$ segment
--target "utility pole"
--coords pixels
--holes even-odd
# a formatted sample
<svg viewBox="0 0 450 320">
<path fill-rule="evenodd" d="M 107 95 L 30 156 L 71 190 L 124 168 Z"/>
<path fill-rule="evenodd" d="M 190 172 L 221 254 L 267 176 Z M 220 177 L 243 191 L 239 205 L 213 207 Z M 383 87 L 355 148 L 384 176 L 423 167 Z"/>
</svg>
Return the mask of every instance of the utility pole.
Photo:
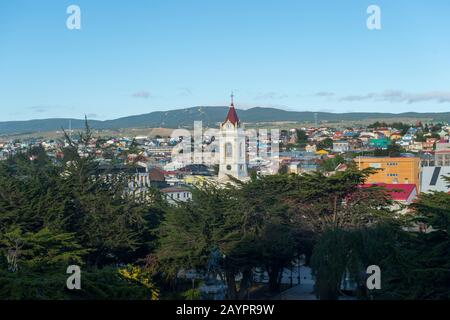
<svg viewBox="0 0 450 320">
<path fill-rule="evenodd" d="M 69 137 L 71 141 L 72 139 L 71 138 L 72 130 L 71 119 L 69 119 Z"/>
</svg>

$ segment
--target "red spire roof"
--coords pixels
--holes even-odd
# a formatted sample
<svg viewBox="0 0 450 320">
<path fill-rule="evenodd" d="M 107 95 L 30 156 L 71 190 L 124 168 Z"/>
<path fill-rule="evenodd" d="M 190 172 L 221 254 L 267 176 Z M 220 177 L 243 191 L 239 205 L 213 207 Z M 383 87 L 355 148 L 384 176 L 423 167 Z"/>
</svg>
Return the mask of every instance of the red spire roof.
<svg viewBox="0 0 450 320">
<path fill-rule="evenodd" d="M 236 111 L 234 106 L 234 102 L 233 100 L 234 96 L 232 93 L 231 98 L 231 104 L 227 115 L 224 121 L 224 123 L 228 121 L 229 121 L 234 125 L 235 125 L 240 122 Z"/>
<path fill-rule="evenodd" d="M 226 119 L 225 118 L 224 123 L 228 121 L 235 125 L 235 124 L 239 123 L 239 119 L 236 112 L 234 105 L 232 104 L 229 109 Z"/>
</svg>

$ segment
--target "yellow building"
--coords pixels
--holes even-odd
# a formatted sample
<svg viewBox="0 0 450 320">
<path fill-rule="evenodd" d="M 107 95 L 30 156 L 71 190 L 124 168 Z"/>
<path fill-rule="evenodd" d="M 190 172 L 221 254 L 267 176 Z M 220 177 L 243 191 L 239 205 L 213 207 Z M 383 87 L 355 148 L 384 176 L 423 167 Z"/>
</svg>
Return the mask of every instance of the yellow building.
<svg viewBox="0 0 450 320">
<path fill-rule="evenodd" d="M 183 182 L 188 185 L 200 185 L 205 182 L 212 179 L 205 176 L 195 175 L 187 175 L 183 177 Z"/>
<path fill-rule="evenodd" d="M 399 140 L 403 137 L 401 136 L 403 135 L 395 133 L 393 134 L 392 134 L 389 136 L 390 140 Z"/>
<path fill-rule="evenodd" d="M 323 150 L 319 150 L 315 152 L 315 154 L 320 155 L 328 155 L 329 153 L 327 151 Z"/>
<path fill-rule="evenodd" d="M 416 157 L 358 157 L 354 159 L 360 169 L 372 168 L 377 169 L 381 169 L 367 179 L 367 183 L 405 184 L 415 184 L 418 191 L 420 191 L 420 158 Z"/>
</svg>

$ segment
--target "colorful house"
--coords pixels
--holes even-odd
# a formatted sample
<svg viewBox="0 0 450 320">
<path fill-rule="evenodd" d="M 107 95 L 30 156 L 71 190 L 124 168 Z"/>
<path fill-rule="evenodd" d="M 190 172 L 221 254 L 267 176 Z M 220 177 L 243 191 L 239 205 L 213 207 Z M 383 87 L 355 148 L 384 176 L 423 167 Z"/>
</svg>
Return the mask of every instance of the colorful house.
<svg viewBox="0 0 450 320">
<path fill-rule="evenodd" d="M 383 138 L 379 139 L 370 139 L 369 142 L 369 146 L 373 148 L 382 149 L 387 149 L 390 143 L 391 142 L 387 139 Z"/>
<path fill-rule="evenodd" d="M 381 183 L 377 184 L 366 184 L 359 186 L 362 188 L 379 187 L 383 187 L 393 200 L 405 205 L 409 205 L 416 199 L 417 195 L 417 190 L 415 184 L 388 184 Z"/>
<path fill-rule="evenodd" d="M 393 184 L 413 184 L 416 186 L 416 190 L 420 191 L 420 157 L 408 157 L 358 157 L 354 159 L 360 170 L 361 169 L 372 168 L 379 170 L 374 174 L 369 176 L 366 182 L 372 184 L 376 183 Z"/>
</svg>

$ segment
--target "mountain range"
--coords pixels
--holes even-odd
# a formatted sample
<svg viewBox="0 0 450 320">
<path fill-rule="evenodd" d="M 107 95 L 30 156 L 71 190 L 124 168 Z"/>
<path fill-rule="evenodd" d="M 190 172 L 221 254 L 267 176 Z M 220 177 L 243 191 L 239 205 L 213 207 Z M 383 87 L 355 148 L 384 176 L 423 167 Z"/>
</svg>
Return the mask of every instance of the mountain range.
<svg viewBox="0 0 450 320">
<path fill-rule="evenodd" d="M 166 111 L 158 111 L 145 114 L 124 117 L 112 120 L 106 120 L 102 121 L 89 119 L 89 123 L 92 128 L 99 129 L 147 128 L 168 128 L 191 127 L 193 126 L 194 121 L 203 121 L 203 126 L 215 126 L 224 119 L 228 111 L 228 107 L 216 107 L 208 106 L 206 107 L 196 107 Z M 246 123 L 277 122 L 285 121 L 300 122 L 314 122 L 317 113 L 317 118 L 321 121 L 333 122 L 346 121 L 361 121 L 371 119 L 387 119 L 391 120 L 400 119 L 427 119 L 434 122 L 444 121 L 445 122 L 450 122 L 450 112 L 442 113 L 422 113 L 410 112 L 398 114 L 388 113 L 337 113 L 323 112 L 289 111 L 273 108 L 257 107 L 245 110 L 237 110 L 239 116 L 241 121 Z M 61 130 L 61 128 L 68 129 L 70 122 L 73 129 L 80 129 L 84 127 L 84 120 L 79 119 L 59 118 L 52 118 L 48 119 L 43 119 L 23 121 L 12 121 L 0 122 L 0 134 L 4 135 L 9 134 L 20 134 L 51 131 Z"/>
</svg>

